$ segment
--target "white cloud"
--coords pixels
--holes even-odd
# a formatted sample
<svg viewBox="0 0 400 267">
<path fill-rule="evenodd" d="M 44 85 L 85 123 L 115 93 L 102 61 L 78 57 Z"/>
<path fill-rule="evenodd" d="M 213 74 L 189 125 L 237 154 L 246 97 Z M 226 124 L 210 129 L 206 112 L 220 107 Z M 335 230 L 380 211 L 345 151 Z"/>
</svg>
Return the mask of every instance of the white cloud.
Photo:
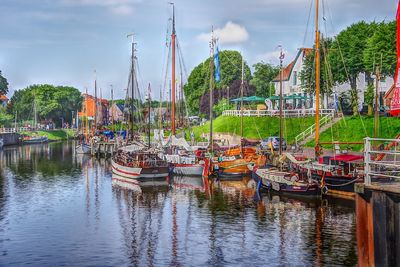
<svg viewBox="0 0 400 267">
<path fill-rule="evenodd" d="M 110 9 L 112 13 L 119 15 L 128 15 L 132 13 L 134 9 L 133 6 L 143 1 L 141 0 L 63 0 L 68 4 L 72 5 L 89 6 L 96 6 L 105 7 Z"/>
<path fill-rule="evenodd" d="M 112 7 L 112 12 L 118 15 L 128 15 L 132 13 L 133 12 L 133 8 L 131 6 L 127 5 L 118 5 L 120 6 L 116 6 Z"/>
<path fill-rule="evenodd" d="M 246 41 L 249 39 L 249 35 L 245 27 L 235 23 L 231 21 L 228 21 L 223 28 L 220 28 L 214 29 L 214 36 L 220 41 L 218 42 L 228 44 L 241 43 Z M 206 41 L 210 41 L 211 37 L 211 33 L 203 33 L 199 35 L 196 37 L 200 40 Z"/>
</svg>

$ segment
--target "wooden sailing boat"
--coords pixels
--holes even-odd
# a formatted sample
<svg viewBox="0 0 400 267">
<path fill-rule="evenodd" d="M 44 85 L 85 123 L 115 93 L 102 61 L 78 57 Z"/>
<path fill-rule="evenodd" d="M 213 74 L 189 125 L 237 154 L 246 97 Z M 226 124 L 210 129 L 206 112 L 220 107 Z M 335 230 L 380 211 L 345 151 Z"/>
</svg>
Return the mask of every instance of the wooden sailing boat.
<svg viewBox="0 0 400 267">
<path fill-rule="evenodd" d="M 37 134 L 35 134 L 31 136 L 24 136 L 23 139 L 23 144 L 39 144 L 48 142 L 48 137 L 46 136 L 40 136 Z M 37 124 L 37 109 L 36 98 L 34 94 L 33 108 L 34 116 L 34 120 L 33 129 L 36 130 L 38 129 Z"/>
<path fill-rule="evenodd" d="M 112 158 L 112 172 L 117 175 L 120 182 L 129 183 L 134 185 L 140 182 L 152 181 L 155 179 L 159 179 L 164 180 L 169 174 L 169 167 L 168 163 L 160 158 L 155 152 L 138 140 L 135 140 L 134 135 L 134 99 L 134 87 L 135 81 L 134 62 L 135 58 L 134 54 L 135 50 L 133 36 L 133 34 L 128 36 L 132 36 L 132 57 L 130 79 L 132 88 L 131 111 L 131 144 L 120 148 L 118 150 Z"/>
<path fill-rule="evenodd" d="M 303 175 L 301 176 L 293 171 L 283 170 L 282 163 L 281 161 L 280 166 L 267 166 L 259 168 L 257 166 L 252 169 L 252 178 L 256 181 L 258 190 L 259 188 L 264 187 L 272 191 L 285 194 L 294 195 L 298 195 L 306 197 L 316 197 L 320 195 L 319 185 L 308 177 Z M 282 112 L 283 106 L 282 83 L 283 71 L 282 64 L 284 56 L 281 48 L 280 59 L 280 128 L 280 140 L 282 140 Z M 282 142 L 279 142 L 279 158 L 282 158 Z"/>
<path fill-rule="evenodd" d="M 75 149 L 78 154 L 91 154 L 91 146 L 89 143 L 89 127 L 88 123 L 87 106 L 87 96 L 88 98 L 87 89 L 84 101 L 83 110 L 84 119 L 82 119 L 82 131 L 84 135 L 84 139 L 83 139 L 82 143 L 78 144 Z"/>
<path fill-rule="evenodd" d="M 350 196 L 354 195 L 354 187 L 355 183 L 363 181 L 364 177 L 363 162 L 362 163 L 363 156 L 348 154 L 337 154 L 333 156 L 321 157 L 322 153 L 322 148 L 319 141 L 319 125 L 320 107 L 319 103 L 320 97 L 320 34 L 318 28 L 318 4 L 319 0 L 316 0 L 316 41 L 315 45 L 316 49 L 315 54 L 315 67 L 316 65 L 315 76 L 316 91 L 315 95 L 316 113 L 315 119 L 316 123 L 315 140 L 315 160 L 307 163 L 296 163 L 292 164 L 292 170 L 303 174 L 319 182 L 321 188 L 323 193 L 327 194 Z"/>
<path fill-rule="evenodd" d="M 172 7 L 172 21 L 171 46 L 172 53 L 171 64 L 172 68 L 171 72 L 171 131 L 172 135 L 169 140 L 166 147 L 164 149 L 163 157 L 171 166 L 172 172 L 177 175 L 200 176 L 202 175 L 204 167 L 204 161 L 199 158 L 194 152 L 191 146 L 182 138 L 176 138 L 176 87 L 175 70 L 176 48 L 176 41 L 175 18 L 174 5 L 175 4 L 171 3 Z"/>
<path fill-rule="evenodd" d="M 220 180 L 241 179 L 243 175 L 250 174 L 251 170 L 254 166 L 264 166 L 266 162 L 266 156 L 256 153 L 257 150 L 253 147 L 243 147 L 243 101 L 244 79 L 244 60 L 242 56 L 242 66 L 241 85 L 241 89 L 240 122 L 240 132 L 241 140 L 240 149 L 231 149 L 223 153 L 220 153 L 216 159 L 214 159 L 214 165 L 217 166 L 218 171 L 217 174 Z M 210 103 L 210 111 L 212 114 L 212 103 Z M 210 100 L 212 94 L 210 92 Z M 213 70 L 212 72 L 211 72 L 213 77 Z M 212 130 L 209 131 L 212 133 Z M 215 40 L 213 43 L 215 44 Z"/>
</svg>

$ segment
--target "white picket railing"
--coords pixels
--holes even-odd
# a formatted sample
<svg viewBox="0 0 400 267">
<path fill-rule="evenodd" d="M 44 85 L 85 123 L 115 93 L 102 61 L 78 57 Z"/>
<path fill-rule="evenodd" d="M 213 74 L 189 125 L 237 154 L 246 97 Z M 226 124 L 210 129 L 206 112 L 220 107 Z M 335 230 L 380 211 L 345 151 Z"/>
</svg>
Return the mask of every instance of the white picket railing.
<svg viewBox="0 0 400 267">
<path fill-rule="evenodd" d="M 370 186 L 372 178 L 385 178 L 394 179 L 400 182 L 400 139 L 392 139 L 370 138 L 368 137 L 364 139 L 364 153 L 365 175 L 365 184 Z M 372 143 L 379 143 L 383 144 L 383 148 L 378 149 L 373 147 Z M 378 156 L 385 155 L 385 160 Z"/>
<path fill-rule="evenodd" d="M 295 143 L 297 144 L 302 141 L 309 136 L 310 136 L 315 133 L 316 128 L 316 124 L 315 123 L 309 127 L 304 131 L 296 136 L 295 139 Z M 332 114 L 328 114 L 320 119 L 319 124 L 321 126 L 325 125 L 326 124 L 331 121 L 334 117 Z"/>
<path fill-rule="evenodd" d="M 15 128 L 6 128 L 2 127 L 1 129 L 0 127 L 0 133 L 14 133 L 26 131 L 31 131 L 34 130 L 28 127 L 18 127 L 17 129 Z"/>
<path fill-rule="evenodd" d="M 263 116 L 276 117 L 280 115 L 280 111 L 278 110 L 227 110 L 223 111 L 222 116 L 234 116 L 239 117 L 237 116 L 252 117 L 258 117 Z M 313 109 L 292 109 L 290 110 L 283 110 L 283 115 L 285 118 L 288 117 L 296 117 L 315 116 L 317 110 Z M 320 115 L 329 115 L 334 116 L 336 110 L 332 109 L 321 109 L 320 111 Z"/>
</svg>

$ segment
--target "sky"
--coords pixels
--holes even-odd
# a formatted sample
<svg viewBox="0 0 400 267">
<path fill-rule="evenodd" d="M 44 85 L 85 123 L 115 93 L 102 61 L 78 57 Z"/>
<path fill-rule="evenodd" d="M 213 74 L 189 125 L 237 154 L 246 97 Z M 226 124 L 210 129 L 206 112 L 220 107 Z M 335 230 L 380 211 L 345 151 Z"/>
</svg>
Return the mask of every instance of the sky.
<svg viewBox="0 0 400 267">
<path fill-rule="evenodd" d="M 9 98 L 15 90 L 22 89 L 30 85 L 47 83 L 57 85 L 73 86 L 84 92 L 85 88 L 93 95 L 95 78 L 104 98 L 110 98 L 111 84 L 114 89 L 114 98 L 124 98 L 128 81 L 131 47 L 131 39 L 127 38 L 127 34 L 134 33 L 139 67 L 138 79 L 141 90 L 146 90 L 150 82 L 152 89 L 152 97 L 157 99 L 165 78 L 165 69 L 167 57 L 166 41 L 167 31 L 171 23 L 172 8 L 168 1 L 158 0 L 0 0 L 0 69 L 9 82 Z M 280 45 L 285 52 L 284 65 L 292 61 L 299 47 L 311 47 L 314 40 L 315 14 L 315 0 L 174 0 L 177 34 L 187 75 L 196 66 L 210 55 L 209 41 L 212 27 L 218 39 L 220 50 L 233 49 L 240 51 L 249 66 L 261 61 L 277 65 Z M 396 0 L 320 0 L 320 28 L 323 35 L 334 36 L 351 24 L 361 20 L 370 21 L 395 20 L 397 4 Z"/>
</svg>

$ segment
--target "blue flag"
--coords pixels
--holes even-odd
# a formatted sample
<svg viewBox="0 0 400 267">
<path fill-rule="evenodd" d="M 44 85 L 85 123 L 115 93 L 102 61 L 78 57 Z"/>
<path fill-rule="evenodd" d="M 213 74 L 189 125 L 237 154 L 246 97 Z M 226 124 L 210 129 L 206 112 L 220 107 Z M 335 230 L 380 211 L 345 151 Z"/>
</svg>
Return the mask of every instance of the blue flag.
<svg viewBox="0 0 400 267">
<path fill-rule="evenodd" d="M 218 47 L 216 47 L 216 51 L 214 55 L 214 64 L 215 68 L 214 73 L 215 81 L 219 82 L 221 80 L 220 73 L 220 66 L 219 55 L 219 51 Z"/>
</svg>

